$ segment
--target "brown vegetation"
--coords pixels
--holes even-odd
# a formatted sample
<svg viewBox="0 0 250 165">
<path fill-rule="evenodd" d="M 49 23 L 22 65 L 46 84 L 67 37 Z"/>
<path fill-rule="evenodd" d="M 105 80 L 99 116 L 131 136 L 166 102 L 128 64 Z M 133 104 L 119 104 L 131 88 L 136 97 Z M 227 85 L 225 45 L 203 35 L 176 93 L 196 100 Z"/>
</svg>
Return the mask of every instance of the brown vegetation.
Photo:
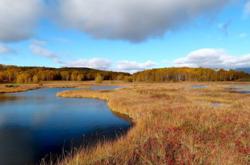
<svg viewBox="0 0 250 165">
<path fill-rule="evenodd" d="M 250 75 L 246 73 L 238 71 L 230 70 L 224 70 L 222 69 L 218 70 L 202 68 L 170 68 L 156 69 L 148 70 L 136 73 L 132 75 L 127 73 L 118 72 L 104 71 L 86 68 L 61 68 L 57 69 L 53 68 L 31 67 L 26 67 L 6 66 L 0 65 L 0 83 L 38 83 L 44 81 L 77 81 L 104 80 L 122 80 L 126 82 L 130 82 L 147 81 L 153 82 L 186 81 L 223 81 L 250 80 Z"/>
<path fill-rule="evenodd" d="M 225 70 L 221 69 L 217 70 L 205 68 L 187 68 L 183 67 L 185 68 L 170 68 L 156 69 L 148 70 L 136 73 L 133 75 L 134 81 L 154 81 L 158 82 L 175 81 L 226 81 L 245 80 L 250 79 L 250 75 L 246 73 L 238 71 L 232 70 Z"/>
<path fill-rule="evenodd" d="M 95 80 L 97 76 L 101 76 L 103 80 L 117 80 L 119 76 L 120 77 L 129 75 L 128 73 L 105 71 L 103 71 L 94 69 L 84 68 L 61 68 L 57 69 L 53 68 L 35 67 L 26 67 L 8 66 L 0 65 L 0 83 L 37 83 L 43 81 L 88 81 Z"/>
<path fill-rule="evenodd" d="M 250 146 L 250 95 L 231 93 L 226 90 L 231 84 L 213 83 L 205 83 L 209 87 L 205 89 L 192 89 L 193 83 L 175 83 L 149 84 L 145 83 L 131 85 L 127 88 L 113 91 L 91 91 L 85 90 L 67 91 L 57 94 L 62 97 L 97 98 L 107 100 L 112 110 L 121 113 L 126 114 L 132 118 L 136 125 L 129 131 L 127 135 L 114 142 L 109 142 L 97 145 L 94 149 L 82 149 L 66 158 L 60 163 L 69 165 L 84 164 L 181 164 L 249 164 Z M 224 103 L 218 107 L 213 106 L 213 102 Z"/>
<path fill-rule="evenodd" d="M 41 87 L 40 86 L 36 84 L 30 84 L 26 85 L 28 84 L 19 85 L 13 84 L 15 85 L 11 84 L 0 84 L 0 93 L 8 93 L 23 92 L 29 90 L 37 89 Z"/>
</svg>

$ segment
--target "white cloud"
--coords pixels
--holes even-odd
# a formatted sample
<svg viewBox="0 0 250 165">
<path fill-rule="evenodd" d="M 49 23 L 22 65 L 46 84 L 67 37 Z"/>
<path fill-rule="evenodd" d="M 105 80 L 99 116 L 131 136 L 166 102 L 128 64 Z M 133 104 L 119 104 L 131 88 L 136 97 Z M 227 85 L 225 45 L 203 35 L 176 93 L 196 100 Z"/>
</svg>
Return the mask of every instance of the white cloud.
<svg viewBox="0 0 250 165">
<path fill-rule="evenodd" d="M 157 37 L 162 36 L 166 32 L 174 29 L 185 23 L 202 15 L 215 13 L 231 1 L 232 0 L 164 0 L 105 0 L 105 2 L 102 0 L 60 0 L 59 5 L 60 17 L 63 21 L 65 25 L 75 28 L 88 33 L 97 38 L 114 39 L 128 40 L 134 42 L 139 42 L 151 37 Z"/>
<path fill-rule="evenodd" d="M 247 1 L 245 5 L 244 11 L 247 16 L 250 16 L 250 1 Z"/>
<path fill-rule="evenodd" d="M 73 61 L 63 62 L 62 61 L 63 66 L 68 67 L 81 67 L 92 68 L 96 69 L 107 70 L 120 71 L 133 73 L 134 72 L 140 71 L 145 69 L 149 69 L 157 65 L 155 63 L 151 61 L 147 61 L 143 63 L 141 63 L 134 61 L 121 61 L 114 63 L 111 61 L 107 59 L 101 58 L 92 58 L 90 59 L 81 59 Z"/>
<path fill-rule="evenodd" d="M 40 0 L 0 0 L 0 41 L 6 42 L 11 41 L 17 41 L 21 40 L 26 39 L 32 36 L 33 32 L 33 29 L 35 25 L 37 20 L 39 17 L 42 10 L 42 1 Z"/>
<path fill-rule="evenodd" d="M 60 59 L 59 61 L 59 55 L 58 57 L 57 53 L 54 52 L 46 48 L 45 49 L 46 42 L 44 41 L 34 40 L 30 46 L 30 49 L 33 54 L 48 58 L 54 60 L 54 61 L 59 63 Z"/>
<path fill-rule="evenodd" d="M 107 70 L 111 69 L 112 62 L 106 59 L 98 58 L 93 58 L 91 59 L 81 59 L 73 61 L 67 62 L 63 62 L 63 65 L 67 67 L 81 67 L 92 68 L 96 69 Z"/>
<path fill-rule="evenodd" d="M 0 54 L 10 54 L 15 52 L 13 49 L 3 44 L 0 44 Z"/>
<path fill-rule="evenodd" d="M 250 67 L 250 54 L 239 56 L 234 56 L 230 55 L 222 49 L 217 49 L 207 48 L 203 49 L 196 50 L 188 54 L 186 57 L 178 59 L 174 62 L 176 66 L 177 66 L 199 67 L 218 68 L 227 68 L 225 69 L 232 68 L 239 68 Z"/>
<path fill-rule="evenodd" d="M 121 61 L 119 62 L 118 62 L 116 66 L 116 70 L 121 71 L 129 72 L 131 73 L 143 70 L 152 68 L 152 67 L 156 66 L 156 63 L 152 61 L 147 61 L 143 63 L 139 63 L 135 61 Z"/>
</svg>

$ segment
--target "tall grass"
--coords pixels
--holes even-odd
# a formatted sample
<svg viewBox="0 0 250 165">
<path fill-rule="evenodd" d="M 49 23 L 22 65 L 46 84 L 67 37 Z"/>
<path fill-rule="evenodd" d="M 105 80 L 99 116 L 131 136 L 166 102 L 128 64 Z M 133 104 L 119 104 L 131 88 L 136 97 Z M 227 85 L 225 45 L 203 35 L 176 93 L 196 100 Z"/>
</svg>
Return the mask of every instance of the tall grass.
<svg viewBox="0 0 250 165">
<path fill-rule="evenodd" d="M 162 84 L 135 84 L 125 89 L 110 91 L 91 91 L 85 90 L 67 91 L 57 94 L 62 97 L 95 98 L 107 100 L 109 105 L 113 111 L 125 114 L 132 118 L 135 125 L 126 135 L 113 142 L 102 143 L 93 148 L 79 150 L 74 154 L 66 156 L 59 164 L 75 165 L 80 164 L 181 164 L 250 164 L 250 95 L 244 95 L 235 93 L 231 93 L 225 90 L 230 84 L 214 83 L 208 83 L 208 89 L 192 89 L 192 83 L 168 83 Z M 212 102 L 218 102 L 223 103 L 223 106 L 217 107 L 210 106 Z"/>
</svg>

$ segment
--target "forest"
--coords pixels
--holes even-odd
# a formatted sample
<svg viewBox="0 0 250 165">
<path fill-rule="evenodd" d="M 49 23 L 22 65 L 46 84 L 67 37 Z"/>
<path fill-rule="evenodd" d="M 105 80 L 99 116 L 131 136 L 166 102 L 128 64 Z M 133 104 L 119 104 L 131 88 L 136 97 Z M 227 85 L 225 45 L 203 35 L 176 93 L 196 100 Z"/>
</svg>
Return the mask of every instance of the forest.
<svg viewBox="0 0 250 165">
<path fill-rule="evenodd" d="M 250 80 L 250 75 L 247 73 L 241 71 L 231 70 L 218 69 L 200 68 L 190 68 L 185 67 L 181 68 L 170 68 L 156 69 L 148 70 L 136 73 L 133 76 L 133 80 L 136 81 L 147 81 L 156 82 L 175 81 L 245 81 Z"/>
<path fill-rule="evenodd" d="M 94 69 L 86 68 L 56 68 L 34 67 L 22 67 L 14 66 L 0 65 L 0 83 L 38 83 L 42 81 L 61 81 L 59 80 L 68 81 L 88 81 L 97 79 L 108 80 L 117 80 L 122 78 L 122 79 L 127 76 L 130 76 L 130 74 L 121 72 L 103 71 Z"/>
<path fill-rule="evenodd" d="M 178 81 L 245 81 L 250 80 L 250 74 L 240 71 L 233 70 L 229 70 L 217 69 L 219 70 L 204 68 L 189 68 L 185 67 L 181 68 L 167 68 L 147 70 L 139 72 L 132 74 L 120 72 L 105 71 L 87 68 L 57 68 L 35 67 L 22 67 L 14 66 L 0 65 L 0 83 L 38 83 L 42 81 L 61 81 L 59 80 L 68 81 L 78 81 L 103 80 L 122 80 L 128 82 L 155 82 Z"/>
</svg>

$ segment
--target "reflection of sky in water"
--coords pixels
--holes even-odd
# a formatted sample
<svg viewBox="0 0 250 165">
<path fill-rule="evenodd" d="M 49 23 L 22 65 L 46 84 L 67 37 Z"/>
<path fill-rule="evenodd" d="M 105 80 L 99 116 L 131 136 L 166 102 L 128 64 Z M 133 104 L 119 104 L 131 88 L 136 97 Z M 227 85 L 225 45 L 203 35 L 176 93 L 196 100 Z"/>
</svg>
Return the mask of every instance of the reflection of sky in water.
<svg viewBox="0 0 250 165">
<path fill-rule="evenodd" d="M 124 88 L 120 86 L 91 86 L 90 89 L 93 90 L 111 90 Z"/>
<path fill-rule="evenodd" d="M 250 94 L 250 85 L 234 85 L 236 86 L 232 86 L 231 88 L 233 91 L 245 94 Z"/>
<path fill-rule="evenodd" d="M 4 156 L 8 154 L 16 155 L 26 151 L 27 147 L 34 155 L 27 159 L 32 162 L 31 158 L 36 160 L 46 153 L 61 150 L 62 146 L 73 139 L 81 139 L 85 135 L 96 132 L 98 130 L 104 132 L 108 130 L 110 133 L 124 128 L 128 128 L 129 126 L 128 122 L 123 119 L 116 117 L 107 107 L 106 102 L 92 99 L 82 99 L 62 98 L 56 97 L 56 93 L 67 89 L 51 88 L 53 89 L 42 89 L 14 94 L 6 95 L 4 99 L 0 99 L 0 155 Z M 4 148 L 9 147 L 14 149 L 6 152 Z M 0 156 L 0 164 L 6 163 L 1 157 Z M 8 138 L 4 135 L 9 134 Z M 16 146 L 10 145 L 12 143 Z"/>
<path fill-rule="evenodd" d="M 206 85 L 193 85 L 192 88 L 195 89 L 201 89 L 208 88 L 208 86 Z"/>
</svg>

